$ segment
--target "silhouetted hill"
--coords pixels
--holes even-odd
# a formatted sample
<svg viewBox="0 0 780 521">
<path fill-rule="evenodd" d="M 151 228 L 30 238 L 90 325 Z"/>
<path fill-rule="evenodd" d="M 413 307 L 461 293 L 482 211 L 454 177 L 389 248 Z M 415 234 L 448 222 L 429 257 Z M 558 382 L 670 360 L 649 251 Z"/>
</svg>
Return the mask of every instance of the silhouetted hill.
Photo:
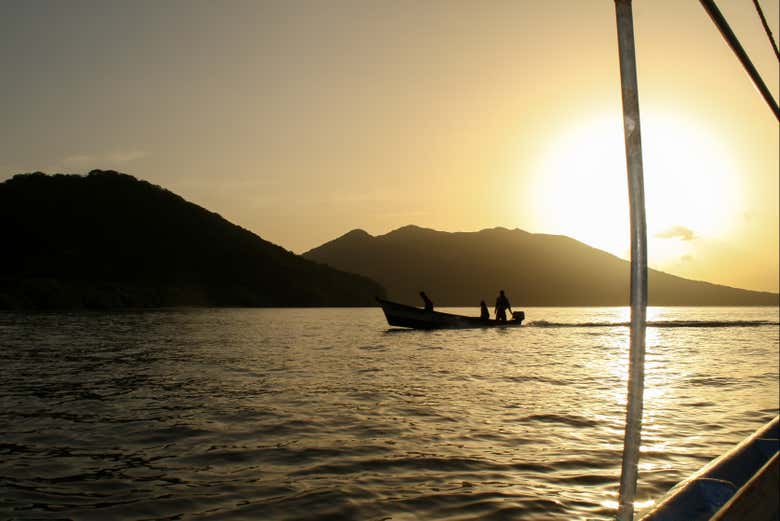
<svg viewBox="0 0 780 521">
<path fill-rule="evenodd" d="M 279 306 L 338 306 L 375 305 L 374 296 L 385 292 L 376 282 L 304 259 L 166 190 L 128 175 L 96 170 L 85 176 L 60 174 L 51 176 L 40 173 L 18 175 L 0 184 L 0 221 L 2 228 L 2 254 L 0 258 L 0 308 L 99 308 L 178 305 Z"/>
<path fill-rule="evenodd" d="M 369 277 L 383 285 L 392 299 L 419 306 L 418 292 L 424 289 L 437 305 L 477 306 L 482 298 L 492 304 L 499 289 L 505 289 L 513 303 L 519 306 L 562 306 L 625 305 L 629 302 L 629 262 L 565 236 L 533 234 L 517 229 L 498 228 L 466 233 L 448 233 L 412 226 L 407 226 L 375 238 L 361 230 L 356 230 L 303 254 L 306 258 Z M 649 300 L 652 305 L 778 305 L 778 294 L 750 291 L 686 279 L 650 269 L 649 278 Z"/>
</svg>

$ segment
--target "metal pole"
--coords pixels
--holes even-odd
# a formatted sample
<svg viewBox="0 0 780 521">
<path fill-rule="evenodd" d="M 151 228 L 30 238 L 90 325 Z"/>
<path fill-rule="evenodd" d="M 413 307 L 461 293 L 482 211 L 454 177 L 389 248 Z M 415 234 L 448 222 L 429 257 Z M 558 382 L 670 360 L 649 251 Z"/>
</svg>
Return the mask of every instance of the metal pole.
<svg viewBox="0 0 780 521">
<path fill-rule="evenodd" d="M 727 42 L 750 76 L 756 87 L 779 121 L 780 119 L 780 109 L 777 103 L 756 69 L 742 46 L 713 0 L 700 0 L 700 2 Z"/>
<path fill-rule="evenodd" d="M 761 21 L 761 22 L 771 46 L 778 60 L 780 61 L 780 50 L 774 39 L 770 28 L 766 20 L 765 16 L 758 0 L 753 0 L 753 3 Z"/>
<path fill-rule="evenodd" d="M 634 514 L 634 499 L 636 494 L 643 405 L 645 340 L 647 293 L 647 247 L 641 135 L 633 22 L 631 0 L 615 0 L 622 95 L 624 129 L 630 212 L 631 242 L 631 266 L 630 291 L 631 313 L 629 368 L 625 437 L 617 516 L 619 521 L 631 521 Z"/>
</svg>

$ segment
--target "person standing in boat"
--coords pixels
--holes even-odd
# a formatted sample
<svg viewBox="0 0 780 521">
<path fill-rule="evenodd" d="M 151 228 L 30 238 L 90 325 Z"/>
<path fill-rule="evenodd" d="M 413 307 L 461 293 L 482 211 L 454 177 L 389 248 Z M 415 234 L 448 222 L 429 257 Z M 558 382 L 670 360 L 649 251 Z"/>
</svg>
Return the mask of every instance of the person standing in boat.
<svg viewBox="0 0 780 521">
<path fill-rule="evenodd" d="M 496 300 L 495 307 L 495 313 L 497 321 L 506 322 L 507 320 L 506 311 L 509 310 L 511 314 L 511 305 L 503 290 L 500 290 L 500 293 Z"/>
<path fill-rule="evenodd" d="M 433 308 L 434 304 L 426 294 L 424 291 L 420 291 L 419 296 L 420 294 L 420 296 L 424 302 L 424 307 L 425 311 L 433 311 Z"/>
<path fill-rule="evenodd" d="M 490 316 L 488 308 L 484 300 L 481 300 L 480 305 L 480 313 L 481 311 L 480 318 L 483 320 L 489 320 Z"/>
</svg>

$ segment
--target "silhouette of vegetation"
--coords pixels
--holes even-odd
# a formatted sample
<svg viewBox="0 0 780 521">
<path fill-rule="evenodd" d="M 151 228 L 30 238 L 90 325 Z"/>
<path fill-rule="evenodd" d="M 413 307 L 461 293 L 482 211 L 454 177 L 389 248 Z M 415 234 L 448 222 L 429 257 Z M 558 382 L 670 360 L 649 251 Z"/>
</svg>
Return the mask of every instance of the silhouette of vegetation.
<svg viewBox="0 0 780 521">
<path fill-rule="evenodd" d="M 374 297 L 385 293 L 382 287 L 365 277 L 342 272 L 293 254 L 160 187 L 114 171 L 93 170 L 87 176 L 58 174 L 51 176 L 42 173 L 20 174 L 0 184 L 0 221 L 2 225 L 3 244 L 0 259 L 0 309 L 101 308 L 174 306 L 179 305 L 253 306 L 344 306 L 375 305 Z"/>
<path fill-rule="evenodd" d="M 412 226 L 407 226 L 376 238 L 361 230 L 356 230 L 303 254 L 307 258 L 347 271 L 361 274 L 379 282 L 388 290 L 388 298 L 411 305 L 419 305 L 418 290 L 423 286 L 443 306 L 476 306 L 503 287 L 516 306 L 624 306 L 629 304 L 629 262 L 567 237 L 498 228 L 469 233 L 448 233 Z M 686 279 L 650 269 L 649 276 L 649 304 L 654 305 L 728 306 L 737 305 L 778 305 L 780 298 L 776 293 L 750 291 Z"/>
</svg>

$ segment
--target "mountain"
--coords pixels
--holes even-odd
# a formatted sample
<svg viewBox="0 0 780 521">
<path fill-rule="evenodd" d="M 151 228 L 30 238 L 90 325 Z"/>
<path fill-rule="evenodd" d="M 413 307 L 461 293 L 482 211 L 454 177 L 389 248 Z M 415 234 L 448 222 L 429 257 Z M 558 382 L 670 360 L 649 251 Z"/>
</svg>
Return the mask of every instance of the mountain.
<svg viewBox="0 0 780 521">
<path fill-rule="evenodd" d="M 466 306 L 478 307 L 481 298 L 492 304 L 499 290 L 505 289 L 512 302 L 519 306 L 621 306 L 629 303 L 629 262 L 565 236 L 534 234 L 517 229 L 494 228 L 475 232 L 448 233 L 412 226 L 407 226 L 375 238 L 362 230 L 354 230 L 339 238 L 304 253 L 304 257 L 340 269 L 360 274 L 377 281 L 387 289 L 389 298 L 410 304 L 420 305 L 419 291 L 424 289 L 437 305 Z M 779 294 L 750 291 L 686 279 L 650 269 L 649 276 L 649 304 L 654 305 L 779 305 Z"/>
<path fill-rule="evenodd" d="M 113 171 L 94 170 L 86 176 L 38 173 L 18 175 L 0 184 L 0 228 L 2 232 L 2 254 L 0 258 L 0 309 L 101 308 L 183 305 L 252 306 L 354 306 L 375 304 L 374 295 L 384 295 L 384 289 L 373 281 L 302 258 L 162 188 Z"/>
</svg>

